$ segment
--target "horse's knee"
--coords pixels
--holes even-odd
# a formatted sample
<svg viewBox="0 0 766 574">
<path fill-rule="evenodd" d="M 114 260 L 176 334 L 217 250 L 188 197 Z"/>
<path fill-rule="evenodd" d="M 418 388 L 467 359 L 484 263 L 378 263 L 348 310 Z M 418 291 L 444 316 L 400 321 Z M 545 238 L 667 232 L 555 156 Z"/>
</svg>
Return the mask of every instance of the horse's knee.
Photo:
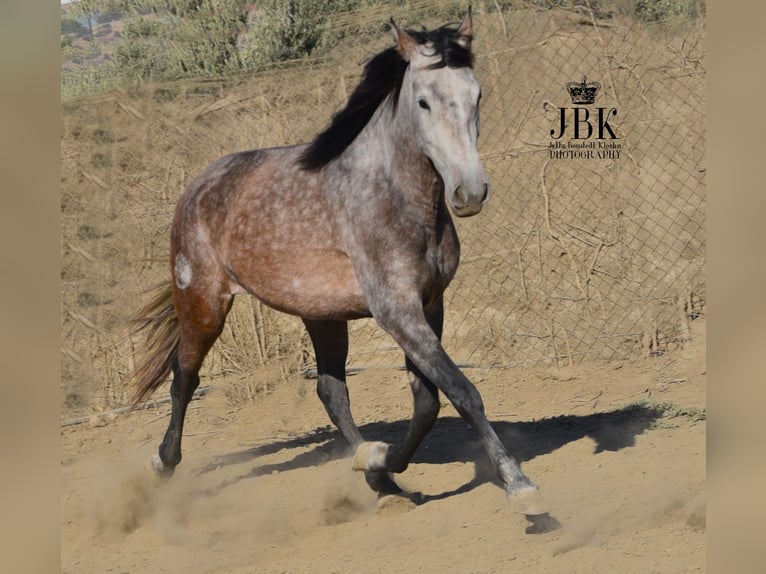
<svg viewBox="0 0 766 574">
<path fill-rule="evenodd" d="M 323 374 L 319 374 L 316 387 L 316 391 L 317 395 L 323 404 L 327 406 L 334 406 L 334 404 L 346 394 L 345 386 L 342 382 L 330 378 Z"/>
<path fill-rule="evenodd" d="M 475 385 L 466 378 L 461 376 L 463 384 L 454 386 L 447 395 L 450 401 L 463 419 L 471 422 L 477 417 L 484 417 L 485 408 L 482 397 Z"/>
<path fill-rule="evenodd" d="M 434 396 L 429 394 L 426 396 L 420 395 L 416 395 L 415 402 L 415 407 L 416 415 L 427 421 L 432 421 L 437 418 L 440 411 L 440 404 L 437 396 Z"/>
</svg>

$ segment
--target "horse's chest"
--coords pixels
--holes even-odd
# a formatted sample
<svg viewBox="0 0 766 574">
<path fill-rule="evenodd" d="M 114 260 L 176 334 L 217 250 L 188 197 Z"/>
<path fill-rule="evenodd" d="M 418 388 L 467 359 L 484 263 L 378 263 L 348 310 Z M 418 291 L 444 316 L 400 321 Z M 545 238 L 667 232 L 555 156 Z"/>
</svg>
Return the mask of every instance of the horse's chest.
<svg viewBox="0 0 766 574">
<path fill-rule="evenodd" d="M 427 287 L 428 291 L 435 290 L 441 292 L 448 286 L 457 271 L 460 254 L 460 247 L 458 238 L 454 228 L 451 224 L 444 226 L 440 233 L 435 236 L 434 241 L 430 243 L 426 252 L 426 260 L 429 267 L 431 279 L 430 283 Z"/>
</svg>

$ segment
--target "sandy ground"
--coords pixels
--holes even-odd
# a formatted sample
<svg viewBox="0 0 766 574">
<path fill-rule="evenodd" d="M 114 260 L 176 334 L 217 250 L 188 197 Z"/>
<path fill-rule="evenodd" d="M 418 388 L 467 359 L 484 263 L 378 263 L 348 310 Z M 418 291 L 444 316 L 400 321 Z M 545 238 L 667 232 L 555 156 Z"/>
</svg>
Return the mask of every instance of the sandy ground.
<svg viewBox="0 0 766 574">
<path fill-rule="evenodd" d="M 438 424 L 424 442 L 408 470 L 395 478 L 408 492 L 419 493 L 417 506 L 379 507 L 360 474 L 351 471 L 349 455 L 339 434 L 331 427 L 310 381 L 297 377 L 242 407 L 229 406 L 220 388 L 191 403 L 184 441 L 184 460 L 170 482 L 152 486 L 142 466 L 160 442 L 168 420 L 168 405 L 62 429 L 62 572 L 327 573 L 430 572 L 491 573 L 512 571 L 578 573 L 677 573 L 705 570 L 705 321 L 692 322 L 692 341 L 683 349 L 659 357 L 625 363 L 532 371 L 515 370 L 467 371 L 483 395 L 490 420 L 526 473 L 538 483 L 563 528 L 543 535 L 526 534 L 527 520 L 512 510 L 492 476 L 476 436 L 445 400 Z M 348 378 L 354 414 L 366 438 L 393 441 L 404 434 L 412 403 L 404 374 L 399 371 L 366 371 Z"/>
</svg>

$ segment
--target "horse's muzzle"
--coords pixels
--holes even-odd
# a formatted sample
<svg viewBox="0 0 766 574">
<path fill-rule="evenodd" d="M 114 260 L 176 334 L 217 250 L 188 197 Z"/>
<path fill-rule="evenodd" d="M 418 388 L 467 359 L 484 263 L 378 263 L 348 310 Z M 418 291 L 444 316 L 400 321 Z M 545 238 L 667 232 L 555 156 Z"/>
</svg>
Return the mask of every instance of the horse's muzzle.
<svg viewBox="0 0 766 574">
<path fill-rule="evenodd" d="M 491 194 L 490 186 L 487 182 L 483 182 L 477 189 L 472 190 L 466 186 L 461 184 L 454 191 L 450 202 L 454 213 L 460 217 L 467 217 L 478 214 L 487 203 Z"/>
</svg>

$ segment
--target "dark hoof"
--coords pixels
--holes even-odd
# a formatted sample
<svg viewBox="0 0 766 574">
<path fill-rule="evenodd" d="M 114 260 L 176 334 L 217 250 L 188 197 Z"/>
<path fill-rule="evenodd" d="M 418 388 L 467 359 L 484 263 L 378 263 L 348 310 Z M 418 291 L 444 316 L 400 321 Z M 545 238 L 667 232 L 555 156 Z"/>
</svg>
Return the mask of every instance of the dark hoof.
<svg viewBox="0 0 766 574">
<path fill-rule="evenodd" d="M 366 471 L 364 475 L 367 483 L 371 489 L 378 493 L 379 498 L 386 495 L 400 495 L 404 492 L 394 481 L 389 473 L 380 471 Z"/>
<path fill-rule="evenodd" d="M 534 515 L 525 515 L 527 520 L 532 523 L 524 530 L 528 534 L 541 534 L 553 531 L 559 529 L 561 526 L 560 522 L 554 517 L 547 513 Z"/>
</svg>

